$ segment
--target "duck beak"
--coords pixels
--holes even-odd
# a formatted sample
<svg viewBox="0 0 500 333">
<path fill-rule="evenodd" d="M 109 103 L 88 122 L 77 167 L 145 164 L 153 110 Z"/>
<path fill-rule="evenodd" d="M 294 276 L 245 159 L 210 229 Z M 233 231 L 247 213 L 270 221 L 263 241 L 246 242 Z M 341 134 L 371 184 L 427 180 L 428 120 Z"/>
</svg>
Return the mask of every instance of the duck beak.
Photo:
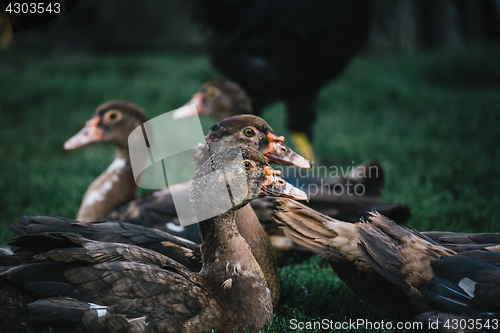
<svg viewBox="0 0 500 333">
<path fill-rule="evenodd" d="M 202 115 L 203 113 L 204 115 L 205 110 L 203 106 L 203 100 L 204 94 L 201 92 L 197 92 L 199 93 L 194 94 L 191 100 L 184 105 L 182 106 L 186 106 L 194 104 L 196 108 L 197 114 Z M 181 108 L 181 109 L 174 111 L 172 115 L 174 120 L 175 119 L 181 119 L 197 115 L 191 111 L 193 110 L 191 109 L 185 109 Z"/>
<path fill-rule="evenodd" d="M 312 167 L 310 162 L 306 159 L 292 150 L 287 146 L 283 143 L 284 137 L 279 135 L 279 137 L 272 133 L 268 133 L 267 136 L 269 140 L 269 151 L 264 154 L 264 155 L 270 162 L 279 164 L 295 166 L 295 167 L 306 168 L 310 170 Z"/>
<path fill-rule="evenodd" d="M 310 201 L 306 193 L 287 182 L 280 177 L 281 172 L 274 170 L 268 166 L 264 166 L 267 174 L 264 184 L 261 189 L 261 194 L 270 196 L 281 197 L 289 198 L 297 200 L 305 200 Z"/>
<path fill-rule="evenodd" d="M 94 142 L 104 141 L 105 137 L 103 131 L 98 127 L 101 117 L 97 116 L 86 122 L 86 126 L 79 131 L 79 132 L 64 143 L 64 150 L 70 150 L 84 146 Z"/>
</svg>

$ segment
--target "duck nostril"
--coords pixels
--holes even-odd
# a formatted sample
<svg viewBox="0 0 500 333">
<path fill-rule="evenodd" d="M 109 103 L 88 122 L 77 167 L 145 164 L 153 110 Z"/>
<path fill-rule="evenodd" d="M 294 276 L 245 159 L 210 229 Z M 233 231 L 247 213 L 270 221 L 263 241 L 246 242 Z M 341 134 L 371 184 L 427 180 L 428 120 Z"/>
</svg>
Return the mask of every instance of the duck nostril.
<svg viewBox="0 0 500 333">
<path fill-rule="evenodd" d="M 283 151 L 286 151 L 286 148 L 285 147 L 281 147 L 282 152 Z"/>
<path fill-rule="evenodd" d="M 276 181 L 278 182 L 277 183 L 281 185 L 285 185 L 285 181 L 281 179 L 280 179 Z"/>
</svg>

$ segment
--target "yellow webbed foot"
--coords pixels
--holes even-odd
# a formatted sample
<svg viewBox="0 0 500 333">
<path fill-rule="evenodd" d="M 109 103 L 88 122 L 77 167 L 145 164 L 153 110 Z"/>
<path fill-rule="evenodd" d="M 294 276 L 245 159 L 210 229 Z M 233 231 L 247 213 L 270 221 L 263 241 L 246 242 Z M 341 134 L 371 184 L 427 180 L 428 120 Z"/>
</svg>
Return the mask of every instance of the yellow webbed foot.
<svg viewBox="0 0 500 333">
<path fill-rule="evenodd" d="M 315 159 L 313 149 L 307 137 L 304 133 L 297 132 L 293 132 L 291 138 L 293 144 L 296 148 L 298 153 L 311 162 L 316 160 Z"/>
</svg>

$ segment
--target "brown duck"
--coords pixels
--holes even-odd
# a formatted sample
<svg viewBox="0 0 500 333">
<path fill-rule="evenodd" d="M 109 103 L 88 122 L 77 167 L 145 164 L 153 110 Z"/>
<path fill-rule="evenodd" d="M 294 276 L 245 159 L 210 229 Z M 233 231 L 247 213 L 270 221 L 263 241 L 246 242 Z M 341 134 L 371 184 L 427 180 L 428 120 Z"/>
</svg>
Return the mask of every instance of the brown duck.
<svg viewBox="0 0 500 333">
<path fill-rule="evenodd" d="M 133 177 L 128 149 L 128 137 L 132 130 L 147 120 L 147 116 L 141 108 L 133 104 L 119 101 L 112 101 L 100 105 L 96 110 L 92 119 L 88 121 L 83 129 L 64 144 L 65 149 L 73 149 L 96 142 L 108 142 L 117 146 L 118 150 L 117 157 L 104 173 L 99 176 L 90 186 L 86 192 L 76 219 L 83 222 L 91 222 L 107 217 L 120 220 L 134 221 L 151 226 L 162 228 L 176 216 L 173 206 L 162 202 L 160 208 L 151 201 L 160 201 L 165 195 L 170 198 L 169 191 L 157 191 L 142 201 L 131 201 L 136 197 L 137 187 Z M 218 143 L 217 147 L 233 145 L 247 145 L 259 150 L 271 162 L 310 168 L 310 163 L 292 151 L 283 142 L 285 138 L 276 136 L 269 125 L 260 117 L 249 115 L 243 115 L 230 118 L 212 127 L 207 137 L 206 144 L 201 146 L 197 155 L 197 163 L 202 163 L 209 155 L 209 143 Z"/>
<path fill-rule="evenodd" d="M 432 262 L 441 258 L 455 256 L 458 252 L 466 253 L 471 250 L 496 251 L 500 249 L 500 234 L 463 234 L 440 232 L 432 232 L 428 233 L 440 243 L 433 240 L 424 233 L 413 231 L 398 225 L 378 213 L 372 213 L 367 222 L 347 223 L 331 218 L 293 200 L 281 199 L 276 215 L 277 221 L 282 224 L 285 234 L 298 244 L 327 259 L 332 268 L 347 286 L 363 298 L 376 313 L 382 316 L 399 316 L 408 318 L 420 313 L 438 309 L 427 302 L 425 294 L 429 284 L 438 274 L 434 271 Z"/>
<path fill-rule="evenodd" d="M 487 247 L 480 250 L 470 250 L 458 253 L 444 246 L 434 242 L 422 234 L 397 225 L 383 216 L 375 214 L 372 222 L 360 226 L 360 239 L 359 246 L 364 259 L 380 276 L 407 295 L 411 303 L 420 314 L 415 318 L 424 324 L 427 329 L 438 328 L 443 332 L 466 332 L 497 331 L 500 327 L 500 252 L 494 250 L 500 246 Z M 489 321 L 491 326 L 482 328 Z M 454 320 L 462 319 L 455 324 Z M 431 322 L 438 323 L 433 327 Z M 464 322 L 469 324 L 464 327 Z"/>
<path fill-rule="evenodd" d="M 291 172 L 282 174 L 285 179 L 296 186 L 304 189 L 311 188 L 309 195 L 311 199 L 307 205 L 325 214 L 335 218 L 353 222 L 358 221 L 362 217 L 368 217 L 368 211 L 376 210 L 400 223 L 404 223 L 411 215 L 409 207 L 390 203 L 384 203 L 380 200 L 384 184 L 384 173 L 380 164 L 375 162 L 352 169 L 345 176 L 328 178 L 308 175 L 304 177 Z M 251 99 L 239 85 L 227 79 L 217 79 L 205 83 L 187 104 L 195 105 L 198 115 L 205 115 L 220 121 L 233 115 L 253 113 Z M 273 224 L 272 215 L 274 208 L 274 200 L 270 198 L 266 200 L 260 200 L 251 202 L 262 223 L 266 223 L 266 230 L 276 237 L 280 235 Z M 174 117 L 181 118 L 195 115 L 190 110 L 180 109 L 174 112 Z M 363 194 L 347 195 L 359 187 L 364 189 Z M 282 239 L 278 242 L 287 242 Z"/>
<path fill-rule="evenodd" d="M 107 102 L 98 107 L 94 116 L 80 132 L 66 142 L 65 149 L 73 149 L 98 141 L 114 143 L 118 149 L 118 156 L 110 166 L 88 189 L 77 216 L 78 221 L 94 221 L 105 218 L 135 222 L 165 230 L 199 242 L 196 230 L 182 230 L 169 221 L 176 220 L 176 214 L 168 190 L 161 192 L 155 192 L 150 196 L 143 197 L 136 201 L 130 201 L 135 195 L 137 187 L 133 179 L 126 144 L 131 130 L 148 118 L 142 109 L 130 103 L 122 102 Z M 309 205 L 333 217 L 354 222 L 375 208 L 384 214 L 402 223 L 410 216 L 409 207 L 379 202 L 384 184 L 384 174 L 380 164 L 374 163 L 354 169 L 347 177 L 327 178 L 296 177 L 292 179 L 284 177 L 297 186 L 306 188 L 312 183 L 316 188 L 320 187 L 329 193 L 334 191 L 345 193 L 352 192 L 354 187 L 361 186 L 365 189 L 362 196 L 334 195 L 323 195 L 319 193 L 313 196 Z M 205 103 L 207 112 L 216 112 L 229 106 L 231 109 L 246 110 L 242 105 L 250 105 L 250 101 L 241 88 L 229 81 L 211 81 L 199 94 L 213 94 L 218 96 L 213 101 Z M 282 137 L 274 136 L 272 130 L 258 143 L 260 152 L 270 155 L 273 150 L 282 156 L 269 156 L 272 162 L 309 168 L 309 163 L 300 158 L 281 143 Z M 261 222 L 272 223 L 273 202 L 258 200 L 253 203 Z M 236 132 L 229 130 L 224 133 L 226 141 L 243 142 L 235 136 Z M 213 133 L 214 141 L 223 139 L 219 133 Z M 271 129 L 262 119 L 255 116 L 265 128 Z M 154 203 L 164 197 L 161 206 Z M 368 173 L 362 171 L 375 169 L 376 173 Z M 218 132 L 225 127 L 218 125 Z M 359 177 L 358 169 L 364 175 Z M 272 136 L 268 141 L 267 135 Z M 253 148 L 257 148 L 254 142 Z"/>
<path fill-rule="evenodd" d="M 236 83 L 227 79 L 215 79 L 204 84 L 198 93 L 197 92 L 187 104 L 194 104 L 199 115 L 205 115 L 220 121 L 232 116 L 242 114 L 253 114 L 253 110 L 251 100 L 247 93 Z M 180 109 L 174 113 L 174 118 L 181 118 L 189 116 L 194 116 L 186 109 Z"/>
<path fill-rule="evenodd" d="M 126 148 L 128 136 L 137 125 L 138 115 L 144 115 L 143 111 L 131 104 L 120 102 L 108 102 L 97 108 L 95 115 L 80 132 L 65 143 L 67 150 L 97 141 L 106 141 L 111 138 L 110 142 L 116 143 L 120 137 L 119 155 L 112 164 L 88 189 L 76 220 L 83 217 L 83 222 L 97 221 L 104 218 L 115 221 L 121 220 L 158 227 L 168 227 L 170 233 L 187 230 L 170 222 L 176 219 L 176 211 L 169 190 L 156 191 L 136 200 L 130 201 L 118 208 L 114 204 L 116 200 L 107 200 L 117 194 L 136 191 L 137 187 L 133 178 L 128 152 Z M 309 162 L 290 150 L 283 142 L 284 138 L 276 136 L 266 122 L 259 117 L 250 114 L 231 117 L 212 127 L 206 139 L 206 144 L 200 147 L 195 159 L 199 165 L 212 153 L 223 147 L 239 144 L 253 147 L 261 151 L 269 161 L 305 167 L 310 167 Z M 274 250 L 251 206 L 241 208 L 237 213 L 236 222 L 242 235 L 247 241 L 253 252 L 256 259 L 260 263 L 272 292 L 273 304 L 277 304 L 279 297 L 279 277 Z M 186 260 L 191 262 L 193 246 L 187 247 L 185 241 L 173 242 L 169 241 L 169 247 L 159 246 L 164 251 L 186 254 L 187 258 L 178 259 L 187 265 Z M 98 203 L 88 204 L 88 198 L 94 198 L 96 192 L 103 195 Z M 117 160 L 126 165 L 122 168 L 113 167 Z M 123 228 L 115 225 L 115 233 L 123 232 Z M 190 227 L 188 231 L 198 234 L 197 228 Z M 112 116 L 113 120 L 112 125 L 105 122 Z M 168 241 L 167 236 L 163 234 L 161 242 Z M 106 193 L 101 192 L 104 185 Z M 195 260 L 200 257 L 194 255 Z M 121 178 L 116 175 L 118 171 Z M 109 228 L 108 224 L 103 228 Z"/>
<path fill-rule="evenodd" d="M 234 147 L 210 157 L 195 173 L 191 193 L 191 203 L 197 217 L 209 207 L 218 206 L 217 201 L 207 194 L 213 187 L 234 184 L 234 179 L 245 179 L 237 186 L 232 186 L 229 195 L 234 199 L 235 207 L 199 223 L 202 240 L 202 255 L 203 265 L 200 273 L 195 273 L 170 258 L 148 249 L 124 244 L 93 241 L 72 234 L 56 233 L 38 234 L 18 237 L 13 244 L 37 254 L 33 262 L 11 268 L 0 274 L 3 287 L 0 294 L 4 295 L 9 284 L 16 284 L 24 290 L 25 298 L 17 297 L 18 314 L 29 314 L 30 322 L 43 323 L 66 332 L 77 327 L 86 332 L 210 332 L 213 328 L 220 332 L 228 332 L 248 330 L 259 331 L 272 316 L 272 308 L 270 292 L 261 269 L 235 224 L 235 211 L 254 199 L 267 195 L 306 199 L 306 195 L 280 178 L 258 151 L 245 147 Z M 227 167 L 241 153 L 242 164 L 231 165 L 231 171 L 220 173 L 225 177 L 205 177 Z M 34 301 L 29 304 L 22 303 L 30 297 Z"/>
<path fill-rule="evenodd" d="M 195 104 L 198 114 L 208 116 L 220 120 L 233 115 L 249 113 L 254 113 L 251 103 L 251 99 L 245 91 L 239 85 L 232 81 L 227 79 L 216 79 L 205 84 L 200 91 L 194 95 L 188 104 Z M 314 156 L 313 149 L 306 134 L 301 132 L 292 132 L 292 140 L 294 145 L 303 156 L 312 161 L 314 160 Z M 181 117 L 192 115 L 191 112 L 179 111 L 176 116 Z"/>
<path fill-rule="evenodd" d="M 128 137 L 133 130 L 148 120 L 144 110 L 135 104 L 121 101 L 111 101 L 102 104 L 97 108 L 92 119 L 86 122 L 86 126 L 64 144 L 66 150 L 73 149 L 96 142 L 108 142 L 114 144 L 118 149 L 117 156 L 113 162 L 89 187 L 85 194 L 80 208 L 77 215 L 77 220 L 90 222 L 99 220 L 110 213 L 118 207 L 136 198 L 137 187 L 133 177 L 128 148 Z"/>
</svg>

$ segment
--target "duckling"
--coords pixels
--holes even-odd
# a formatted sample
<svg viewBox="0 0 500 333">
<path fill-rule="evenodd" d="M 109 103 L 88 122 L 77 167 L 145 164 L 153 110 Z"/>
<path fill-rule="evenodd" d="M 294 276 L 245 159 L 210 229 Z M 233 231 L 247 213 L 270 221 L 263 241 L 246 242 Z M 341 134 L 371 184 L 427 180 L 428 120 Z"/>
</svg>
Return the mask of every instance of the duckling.
<svg viewBox="0 0 500 333">
<path fill-rule="evenodd" d="M 24 309 L 29 313 L 30 321 L 44 323 L 56 328 L 63 326 L 65 331 L 78 328 L 86 332 L 208 332 L 214 329 L 223 332 L 259 331 L 271 317 L 273 309 L 269 290 L 261 269 L 235 224 L 236 210 L 242 208 L 252 200 L 267 195 L 303 199 L 308 198 L 305 193 L 287 183 L 271 168 L 262 154 L 249 147 L 232 147 L 210 157 L 195 173 L 191 192 L 191 203 L 196 216 L 202 216 L 207 207 L 217 206 L 218 199 L 208 195 L 214 188 L 227 186 L 234 204 L 232 208 L 215 216 L 199 222 L 202 239 L 202 270 L 196 274 L 174 260 L 156 252 L 140 247 L 116 243 L 93 241 L 72 234 L 50 233 L 22 236 L 15 239 L 13 244 L 36 254 L 34 262 L 13 267 L 1 273 L 2 287 L 7 283 L 18 285 L 36 301 L 24 305 Z M 235 160 L 240 155 L 242 163 L 227 163 Z M 244 182 L 232 187 L 235 178 Z M 23 321 L 29 318 L 16 318 Z"/>
<path fill-rule="evenodd" d="M 275 216 L 276 220 L 283 226 L 284 233 L 294 242 L 309 249 L 314 253 L 326 259 L 336 274 L 380 316 L 397 316 L 408 318 L 429 310 L 422 296 L 422 289 L 434 276 L 430 262 L 445 256 L 453 256 L 459 251 L 467 251 L 473 249 L 500 250 L 498 234 L 485 234 L 481 237 L 472 237 L 472 239 L 481 239 L 483 244 L 473 242 L 469 239 L 469 245 L 452 243 L 450 236 L 441 244 L 431 239 L 425 232 L 421 233 L 400 226 L 378 213 L 372 213 L 367 222 L 351 223 L 341 221 L 331 218 L 293 200 L 280 199 Z M 404 283 L 412 286 L 403 288 Z M 431 236 L 435 237 L 435 232 L 430 232 Z"/>
</svg>

